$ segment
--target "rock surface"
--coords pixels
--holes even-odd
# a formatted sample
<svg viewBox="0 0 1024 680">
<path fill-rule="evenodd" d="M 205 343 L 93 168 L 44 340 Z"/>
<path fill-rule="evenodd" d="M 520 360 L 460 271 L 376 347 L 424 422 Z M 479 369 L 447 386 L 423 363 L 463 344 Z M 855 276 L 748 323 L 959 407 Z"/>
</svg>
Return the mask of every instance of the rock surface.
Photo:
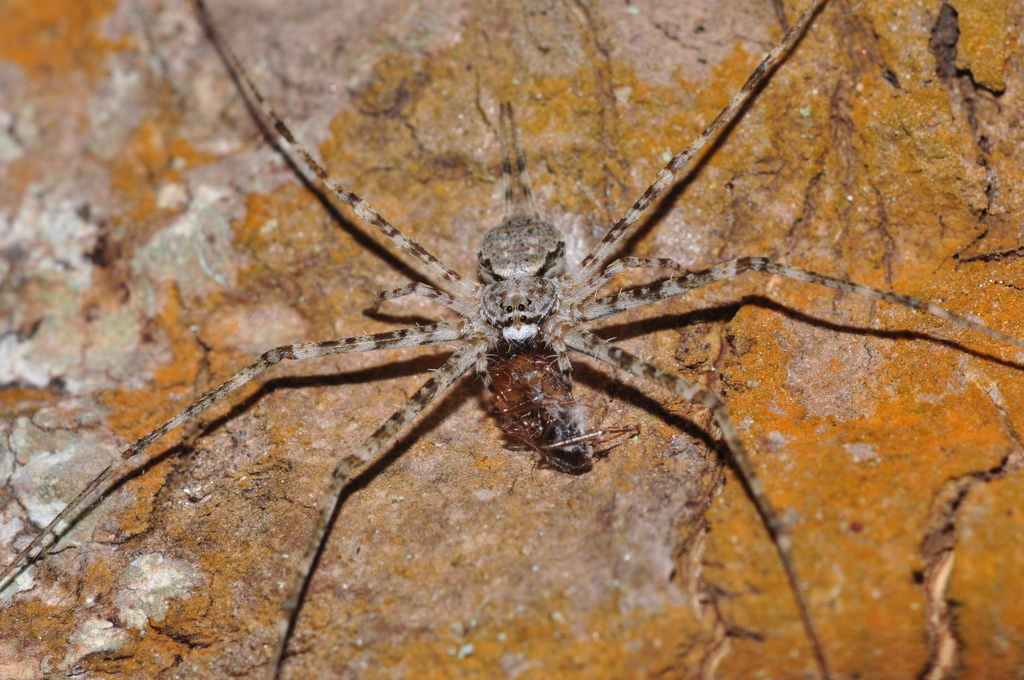
<svg viewBox="0 0 1024 680">
<path fill-rule="evenodd" d="M 438 318 L 438 309 L 411 298 L 373 309 L 374 293 L 404 285 L 418 270 L 345 209 L 333 214 L 306 189 L 260 134 L 187 3 L 170 0 L 11 0 L 0 28 L 0 563 L 6 564 L 49 518 L 125 447 L 274 344 L 375 332 Z M 803 678 L 815 673 L 810 651 L 777 558 L 749 500 L 721 459 L 708 413 L 586 360 L 575 372 L 579 396 L 605 424 L 638 424 L 642 432 L 578 478 L 536 468 L 534 455 L 503 442 L 478 380 L 465 379 L 394 445 L 387 464 L 363 476 L 347 497 L 299 618 L 284 677 Z M 749 276 L 606 321 L 600 334 L 724 395 L 775 504 L 787 510 L 806 594 L 836 677 L 1006 677 L 1024 663 L 1024 608 L 1006 593 L 1024 592 L 1024 471 L 1020 471 L 1024 355 L 924 315 L 791 281 Z M 501 215 L 496 105 L 506 98 L 515 104 L 538 198 L 577 262 L 677 152 L 717 113 L 783 31 L 769 0 L 617 3 L 210 1 L 218 24 L 272 102 L 340 180 L 460 272 L 474 275 L 476 244 Z M 1023 338 L 1024 90 L 1020 3 L 872 0 L 852 5 L 835 0 L 693 179 L 677 186 L 628 243 L 632 255 L 674 258 L 691 269 L 752 253 L 928 300 Z M 442 362 L 447 350 L 435 347 L 281 365 L 234 399 L 162 441 L 62 538 L 59 547 L 0 594 L 0 677 L 254 677 L 264 670 L 279 609 L 336 455 L 356 446 Z M 616 282 L 626 287 L 653 278 L 641 271 Z"/>
</svg>

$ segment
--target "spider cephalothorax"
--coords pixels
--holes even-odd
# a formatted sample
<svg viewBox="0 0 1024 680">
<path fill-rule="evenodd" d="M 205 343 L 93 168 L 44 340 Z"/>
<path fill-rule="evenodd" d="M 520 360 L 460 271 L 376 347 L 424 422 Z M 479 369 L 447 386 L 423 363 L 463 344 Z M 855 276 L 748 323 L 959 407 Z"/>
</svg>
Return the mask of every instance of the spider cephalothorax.
<svg viewBox="0 0 1024 680">
<path fill-rule="evenodd" d="M 501 331 L 502 336 L 508 343 L 518 346 L 529 345 L 535 341 L 542 325 L 557 307 L 559 288 L 553 280 L 536 277 L 527 277 L 499 281 L 487 285 L 482 294 L 481 310 L 483 318 L 488 324 Z"/>
</svg>

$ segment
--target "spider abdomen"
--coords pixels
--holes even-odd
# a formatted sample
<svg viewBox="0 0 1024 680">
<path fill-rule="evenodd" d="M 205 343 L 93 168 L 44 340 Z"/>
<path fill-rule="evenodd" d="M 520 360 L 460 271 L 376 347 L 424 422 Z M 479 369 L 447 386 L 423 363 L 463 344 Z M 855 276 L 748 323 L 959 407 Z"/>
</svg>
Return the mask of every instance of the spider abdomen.
<svg viewBox="0 0 1024 680">
<path fill-rule="evenodd" d="M 564 260 L 565 246 L 562 234 L 550 224 L 539 219 L 527 217 L 510 217 L 484 235 L 478 255 L 480 276 L 486 282 L 530 276 L 553 278 L 561 275 L 564 271 Z"/>
</svg>

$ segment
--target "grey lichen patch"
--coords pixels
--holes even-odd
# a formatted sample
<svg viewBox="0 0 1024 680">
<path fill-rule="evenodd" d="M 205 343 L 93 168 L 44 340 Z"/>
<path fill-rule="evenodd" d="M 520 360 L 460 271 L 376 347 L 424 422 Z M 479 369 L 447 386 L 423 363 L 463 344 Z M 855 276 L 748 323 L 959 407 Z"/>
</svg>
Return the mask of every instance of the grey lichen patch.
<svg viewBox="0 0 1024 680">
<path fill-rule="evenodd" d="M 119 581 L 125 587 L 115 599 L 121 611 L 121 619 L 131 628 L 144 629 L 150 621 L 161 622 L 167 616 L 168 600 L 186 595 L 193 588 L 201 584 L 203 578 L 194 567 L 186 562 L 168 557 L 159 553 L 148 553 L 132 561 Z"/>
<path fill-rule="evenodd" d="M 0 249 L 18 248 L 24 255 L 18 260 L 22 267 L 31 268 L 37 277 L 58 276 L 77 291 L 85 290 L 91 283 L 92 265 L 87 256 L 95 247 L 99 232 L 98 227 L 85 218 L 80 209 L 83 202 L 54 192 L 48 192 L 39 186 L 32 186 L 25 194 L 13 221 L 7 222 L 5 217 L 0 216 Z"/>
<path fill-rule="evenodd" d="M 791 357 L 787 363 L 787 382 L 801 397 L 801 402 L 810 417 L 833 417 L 840 421 L 869 416 L 875 412 L 874 392 L 865 388 L 865 376 L 869 374 L 876 362 L 869 347 L 861 338 L 786 320 L 785 325 L 791 333 L 789 340 L 792 344 L 787 349 Z"/>
<path fill-rule="evenodd" d="M 137 350 L 141 321 L 133 308 L 125 307 L 117 312 L 97 312 L 87 307 L 89 292 L 93 287 L 97 269 L 92 259 L 103 235 L 100 218 L 88 200 L 69 193 L 34 186 L 25 192 L 13 219 L 0 211 L 0 308 L 8 312 L 0 314 L 0 383 L 42 387 L 57 379 L 68 393 L 81 393 L 107 381 L 107 371 L 118 368 L 139 369 L 132 354 Z"/>
<path fill-rule="evenodd" d="M 141 386 L 148 375 L 150 363 L 162 361 L 160 356 L 148 356 L 138 350 L 144 349 L 140 340 L 143 334 L 145 322 L 136 309 L 127 305 L 114 309 L 99 309 L 90 317 L 89 334 L 89 343 L 84 349 L 85 364 L 88 380 L 101 373 L 122 385 Z M 157 349 L 150 347 L 146 351 L 157 355 Z"/>
<path fill-rule="evenodd" d="M 20 417 L 14 423 L 9 436 L 8 448 L 2 452 L 2 468 L 11 467 L 9 486 L 14 496 L 26 511 L 31 522 L 37 526 L 46 526 L 82 488 L 108 464 L 117 451 L 117 442 L 108 431 L 93 426 L 101 412 L 77 402 L 66 402 L 60 405 L 39 411 L 34 418 Z"/>
<path fill-rule="evenodd" d="M 875 445 L 861 442 L 856 443 L 844 444 L 843 447 L 850 455 L 851 459 L 854 463 L 877 463 L 881 460 L 879 454 L 877 453 Z"/>
<path fill-rule="evenodd" d="M 110 77 L 98 85 L 89 102 L 88 116 L 90 125 L 89 151 L 104 159 L 112 159 L 124 149 L 146 111 L 145 102 L 147 96 L 145 80 L 142 73 L 124 60 L 112 55 L 108 61 Z"/>
<path fill-rule="evenodd" d="M 13 579 L 0 590 L 0 599 L 8 599 L 18 593 L 31 590 L 36 584 L 35 580 L 33 577 L 32 570 L 26 570 Z M 20 526 L 21 522 L 11 523 Z"/>
<path fill-rule="evenodd" d="M 81 627 L 72 634 L 69 640 L 69 649 L 62 665 L 68 665 L 91 654 L 106 652 L 115 652 L 123 648 L 129 640 L 129 634 L 123 629 L 115 626 L 113 622 L 104 619 L 92 618 L 85 621 Z"/>
<path fill-rule="evenodd" d="M 132 270 L 138 277 L 138 287 L 136 291 L 147 314 L 154 317 L 160 309 L 156 287 L 163 282 L 173 281 L 187 301 L 231 288 L 235 282 L 235 269 L 231 247 L 234 238 L 224 200 L 230 195 L 223 189 L 209 185 L 200 185 L 194 189 L 192 201 L 188 209 L 167 228 L 159 232 L 137 252 L 131 263 Z"/>
</svg>

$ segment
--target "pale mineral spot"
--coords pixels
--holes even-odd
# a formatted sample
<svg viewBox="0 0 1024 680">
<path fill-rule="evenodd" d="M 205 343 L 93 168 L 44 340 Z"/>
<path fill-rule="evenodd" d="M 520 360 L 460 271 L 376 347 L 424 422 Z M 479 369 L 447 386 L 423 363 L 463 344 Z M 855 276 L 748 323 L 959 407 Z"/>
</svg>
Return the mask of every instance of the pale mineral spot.
<svg viewBox="0 0 1024 680">
<path fill-rule="evenodd" d="M 166 210 L 176 210 L 185 207 L 188 202 L 188 194 L 186 186 L 180 183 L 172 182 L 163 185 L 158 189 L 156 202 L 158 208 Z"/>
<path fill-rule="evenodd" d="M 853 463 L 876 462 L 882 460 L 876 450 L 874 445 L 865 443 L 853 443 L 851 444 L 844 444 L 843 447 L 850 455 Z"/>
<path fill-rule="evenodd" d="M 62 664 L 70 664 L 89 655 L 102 652 L 114 652 L 123 648 L 128 641 L 129 636 L 123 629 L 116 627 L 114 623 L 105 619 L 91 618 L 84 622 L 82 626 L 71 636 L 69 650 Z"/>
<path fill-rule="evenodd" d="M 236 273 L 232 261 L 231 245 L 233 241 L 233 232 L 223 204 L 228 197 L 227 191 L 219 186 L 201 184 L 193 189 L 190 203 L 185 211 L 166 228 L 159 231 L 137 251 L 131 263 L 133 270 L 150 272 L 156 279 L 174 280 L 186 300 L 208 294 L 207 282 L 195 276 L 195 264 L 206 278 L 221 287 L 230 288 L 235 284 Z M 137 292 L 151 313 L 156 313 L 158 295 L 155 289 L 143 290 Z M 151 286 L 156 282 L 146 282 Z"/>
<path fill-rule="evenodd" d="M 102 432 L 83 429 L 73 433 L 56 419 L 49 423 L 49 412 L 39 412 L 35 418 L 18 417 L 11 432 L 8 451 L 15 463 L 8 482 L 19 501 L 25 508 L 32 523 L 38 526 L 46 526 L 78 492 L 83 484 L 101 470 L 105 461 L 100 457 L 94 456 L 90 459 L 83 455 L 88 452 L 109 449 L 111 442 Z M 90 419 L 89 413 L 75 412 L 80 421 Z"/>
<path fill-rule="evenodd" d="M 144 629 L 150 621 L 160 622 L 165 618 L 168 610 L 168 600 L 185 595 L 202 582 L 202 578 L 194 567 L 186 562 L 167 557 L 159 553 L 150 553 L 133 560 L 121 577 L 121 584 L 126 588 L 117 595 L 116 601 L 121 611 L 121 619 L 131 628 Z"/>
</svg>

